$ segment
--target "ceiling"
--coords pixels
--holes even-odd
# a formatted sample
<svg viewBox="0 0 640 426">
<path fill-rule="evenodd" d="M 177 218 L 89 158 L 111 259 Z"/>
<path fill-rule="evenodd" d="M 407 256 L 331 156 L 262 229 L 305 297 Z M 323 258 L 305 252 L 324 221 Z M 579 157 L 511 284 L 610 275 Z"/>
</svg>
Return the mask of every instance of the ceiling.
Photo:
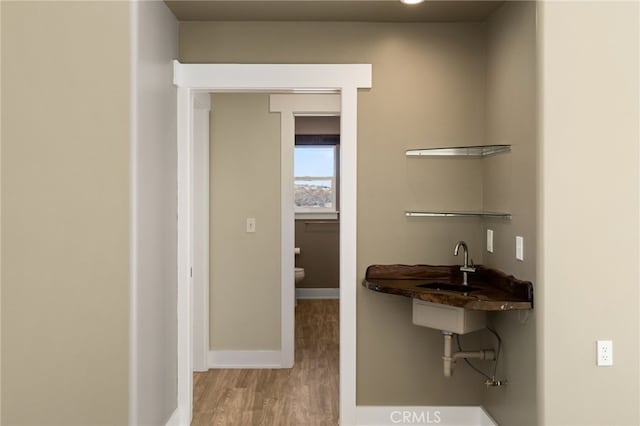
<svg viewBox="0 0 640 426">
<path fill-rule="evenodd" d="M 473 1 L 451 0 L 430 1 L 417 5 L 404 5 L 398 0 L 194 0 L 164 0 L 179 21 L 348 21 L 371 22 L 472 22 L 483 21 L 497 8 L 505 1 Z"/>
</svg>

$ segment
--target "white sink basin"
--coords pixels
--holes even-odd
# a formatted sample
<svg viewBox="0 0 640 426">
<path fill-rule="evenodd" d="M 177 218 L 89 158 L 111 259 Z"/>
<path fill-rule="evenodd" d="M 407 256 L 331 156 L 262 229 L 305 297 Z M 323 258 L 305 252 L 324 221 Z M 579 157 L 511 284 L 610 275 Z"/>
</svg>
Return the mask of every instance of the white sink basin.
<svg viewBox="0 0 640 426">
<path fill-rule="evenodd" d="M 475 311 L 453 306 L 428 302 L 413 298 L 413 324 L 427 327 L 458 334 L 464 334 L 479 330 L 486 327 L 486 311 Z"/>
</svg>

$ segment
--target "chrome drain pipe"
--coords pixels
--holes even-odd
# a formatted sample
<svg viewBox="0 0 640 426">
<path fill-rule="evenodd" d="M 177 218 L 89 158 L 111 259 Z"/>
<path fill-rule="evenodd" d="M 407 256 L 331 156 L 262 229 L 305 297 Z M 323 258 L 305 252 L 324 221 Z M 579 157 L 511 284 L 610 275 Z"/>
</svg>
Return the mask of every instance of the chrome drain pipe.
<svg viewBox="0 0 640 426">
<path fill-rule="evenodd" d="M 495 360 L 496 355 L 494 350 L 489 350 L 469 351 L 452 353 L 452 343 L 453 333 L 445 331 L 442 331 L 444 339 L 444 353 L 442 358 L 443 360 L 444 376 L 448 378 L 452 376 L 455 365 L 456 359 L 470 359 L 491 360 Z"/>
</svg>

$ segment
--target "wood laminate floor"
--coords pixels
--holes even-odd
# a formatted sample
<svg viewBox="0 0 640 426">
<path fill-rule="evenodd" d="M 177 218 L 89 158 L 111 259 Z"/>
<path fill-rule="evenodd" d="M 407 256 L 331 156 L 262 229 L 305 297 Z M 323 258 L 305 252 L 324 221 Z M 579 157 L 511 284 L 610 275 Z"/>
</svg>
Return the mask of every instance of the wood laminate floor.
<svg viewBox="0 0 640 426">
<path fill-rule="evenodd" d="M 324 426 L 338 424 L 339 361 L 339 300 L 299 300 L 295 315 L 295 363 L 293 369 L 216 369 L 194 374 L 194 409 L 192 426 L 229 425 L 247 426 L 256 425 Z"/>
</svg>

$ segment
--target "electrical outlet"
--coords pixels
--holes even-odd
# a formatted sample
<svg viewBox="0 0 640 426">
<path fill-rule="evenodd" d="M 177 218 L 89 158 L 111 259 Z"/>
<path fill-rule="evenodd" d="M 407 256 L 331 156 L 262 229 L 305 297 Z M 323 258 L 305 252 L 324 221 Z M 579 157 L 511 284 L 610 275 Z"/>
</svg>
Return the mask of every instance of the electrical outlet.
<svg viewBox="0 0 640 426">
<path fill-rule="evenodd" d="M 597 340 L 597 366 L 613 366 L 612 340 Z"/>
<path fill-rule="evenodd" d="M 255 233 L 256 231 L 256 219 L 254 218 L 247 218 L 246 221 L 246 232 L 249 233 Z"/>
<path fill-rule="evenodd" d="M 487 229 L 487 237 L 486 241 L 487 247 L 487 252 L 492 253 L 493 253 L 494 249 L 493 241 L 493 230 L 489 229 Z"/>
<path fill-rule="evenodd" d="M 524 241 L 522 236 L 516 236 L 516 259 L 520 261 L 524 261 Z"/>
</svg>

